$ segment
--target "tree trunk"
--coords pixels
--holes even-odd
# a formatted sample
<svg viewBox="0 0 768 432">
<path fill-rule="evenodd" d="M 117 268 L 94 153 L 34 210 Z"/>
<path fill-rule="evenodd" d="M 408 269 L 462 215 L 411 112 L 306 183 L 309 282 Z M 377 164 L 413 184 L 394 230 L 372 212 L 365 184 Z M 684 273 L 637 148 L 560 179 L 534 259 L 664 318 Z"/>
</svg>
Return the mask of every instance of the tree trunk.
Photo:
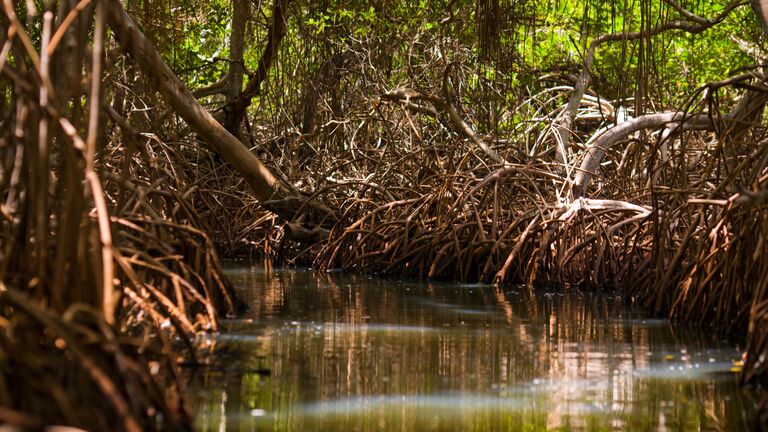
<svg viewBox="0 0 768 432">
<path fill-rule="evenodd" d="M 163 60 L 153 45 L 141 32 L 122 6 L 119 0 L 108 0 L 108 23 L 114 32 L 116 38 L 125 51 L 130 54 L 143 71 L 151 80 L 164 99 L 189 125 L 194 131 L 243 176 L 263 206 L 286 220 L 294 220 L 299 216 L 297 212 L 302 206 L 305 210 L 303 220 L 311 225 L 316 223 L 327 226 L 336 221 L 336 217 L 330 209 L 318 203 L 304 203 L 305 199 L 289 185 L 283 183 L 252 153 L 234 136 L 223 127 L 198 101 Z"/>
<path fill-rule="evenodd" d="M 286 11 L 288 0 L 275 0 L 273 8 L 272 24 L 269 29 L 267 37 L 267 44 L 261 57 L 257 68 L 255 72 L 249 75 L 249 79 L 244 91 L 240 92 L 233 102 L 227 104 L 224 125 L 229 132 L 236 133 L 244 117 L 246 109 L 251 103 L 252 98 L 259 94 L 261 84 L 267 77 L 268 72 L 276 56 L 280 44 L 287 32 Z"/>
<path fill-rule="evenodd" d="M 226 81 L 228 86 L 226 95 L 228 104 L 233 103 L 238 98 L 242 91 L 243 79 L 245 71 L 243 56 L 244 50 L 245 28 L 250 15 L 250 0 L 233 0 L 232 29 L 230 39 L 230 64 Z"/>
</svg>

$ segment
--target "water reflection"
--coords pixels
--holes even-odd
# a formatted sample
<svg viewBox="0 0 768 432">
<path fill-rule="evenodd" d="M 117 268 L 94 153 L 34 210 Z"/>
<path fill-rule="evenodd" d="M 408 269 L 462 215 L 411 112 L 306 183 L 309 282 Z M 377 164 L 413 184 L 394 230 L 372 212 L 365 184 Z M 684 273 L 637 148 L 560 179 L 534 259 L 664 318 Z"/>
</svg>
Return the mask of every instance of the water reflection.
<svg viewBox="0 0 768 432">
<path fill-rule="evenodd" d="M 746 429 L 753 414 L 752 399 L 734 385 L 740 352 L 735 346 L 684 330 L 673 333 L 665 320 L 647 319 L 627 309 L 620 298 L 604 295 L 548 293 L 536 294 L 523 287 L 498 289 L 488 286 L 410 283 L 296 271 L 263 272 L 257 269 L 234 269 L 229 274 L 253 307 L 244 318 L 223 323 L 228 332 L 215 337 L 216 353 L 211 367 L 190 372 L 189 400 L 196 408 L 199 430 L 535 430 L 559 429 L 596 430 L 637 430 Z"/>
</svg>

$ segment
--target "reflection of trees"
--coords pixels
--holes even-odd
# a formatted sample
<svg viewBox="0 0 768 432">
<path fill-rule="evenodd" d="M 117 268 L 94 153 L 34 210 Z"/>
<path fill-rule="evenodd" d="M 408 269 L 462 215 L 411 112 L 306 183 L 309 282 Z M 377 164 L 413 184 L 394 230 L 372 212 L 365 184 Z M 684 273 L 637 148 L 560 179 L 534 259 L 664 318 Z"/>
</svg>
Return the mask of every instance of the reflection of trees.
<svg viewBox="0 0 768 432">
<path fill-rule="evenodd" d="M 538 429 L 566 427 L 589 428 L 653 428 L 724 427 L 737 416 L 740 404 L 726 405 L 724 395 L 733 390 L 729 386 L 635 376 L 636 371 L 649 370 L 660 354 L 649 352 L 662 346 L 675 346 L 666 325 L 642 325 L 617 299 L 607 296 L 579 294 L 535 294 L 524 287 L 513 293 L 493 288 L 388 283 L 360 277 L 339 277 L 298 272 L 278 272 L 268 277 L 256 274 L 251 280 L 252 297 L 263 301 L 250 312 L 253 319 L 270 323 L 266 331 L 268 346 L 264 363 L 272 372 L 269 378 L 242 373 L 239 398 L 231 396 L 237 385 L 228 379 L 230 401 L 238 399 L 245 409 L 262 408 L 276 415 L 275 429 L 349 427 L 353 429 L 412 428 L 452 421 L 468 426 L 487 425 L 487 429 L 528 426 Z M 485 395 L 501 402 L 520 399 L 519 410 L 495 406 L 463 407 L 441 414 L 428 407 L 418 407 L 419 399 L 395 406 L 373 403 L 384 395 L 426 396 L 425 395 Z M 321 411 L 353 400 L 369 402 L 363 413 L 316 415 L 305 410 L 308 404 Z M 696 346 L 702 342 L 679 336 L 678 346 Z M 446 414 L 454 420 L 439 420 Z"/>
</svg>

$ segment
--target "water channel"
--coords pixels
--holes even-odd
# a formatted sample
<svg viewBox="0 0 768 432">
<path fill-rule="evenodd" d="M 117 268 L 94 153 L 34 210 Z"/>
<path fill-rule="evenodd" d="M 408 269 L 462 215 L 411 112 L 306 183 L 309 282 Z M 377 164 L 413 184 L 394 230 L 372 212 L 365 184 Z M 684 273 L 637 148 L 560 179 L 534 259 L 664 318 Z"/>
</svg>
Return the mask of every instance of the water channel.
<svg viewBox="0 0 768 432">
<path fill-rule="evenodd" d="M 749 430 L 758 395 L 736 385 L 742 350 L 735 341 L 727 342 L 705 333 L 677 328 L 665 320 L 646 318 L 617 295 L 556 291 L 534 292 L 525 287 L 494 288 L 490 286 L 411 282 L 293 270 L 266 271 L 260 268 L 243 266 L 227 270 L 241 295 L 253 306 L 242 318 L 223 321 L 224 332 L 209 338 L 215 350 L 209 366 L 186 371 L 190 377 L 187 398 L 197 415 L 196 429 L 203 431 L 404 431 L 437 430 L 477 431 L 606 430 Z"/>
</svg>

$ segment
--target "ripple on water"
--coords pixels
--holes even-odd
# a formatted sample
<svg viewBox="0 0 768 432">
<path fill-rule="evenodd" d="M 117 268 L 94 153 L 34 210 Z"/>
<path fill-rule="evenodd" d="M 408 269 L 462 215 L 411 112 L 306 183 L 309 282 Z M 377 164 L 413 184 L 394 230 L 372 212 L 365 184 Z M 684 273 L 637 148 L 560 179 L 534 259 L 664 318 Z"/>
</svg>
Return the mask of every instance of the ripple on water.
<svg viewBox="0 0 768 432">
<path fill-rule="evenodd" d="M 685 362 L 671 362 L 657 363 L 646 369 L 637 369 L 633 371 L 633 376 L 637 378 L 642 378 L 659 379 L 667 381 L 684 381 L 689 380 L 696 381 L 705 379 L 712 380 L 720 379 L 724 380 L 735 379 L 732 374 L 733 368 L 733 361 L 717 361 L 703 363 L 697 362 L 693 363 Z"/>
<path fill-rule="evenodd" d="M 391 409 L 396 410 L 421 410 L 434 413 L 439 412 L 441 416 L 461 415 L 476 411 L 523 410 L 530 406 L 530 402 L 523 399 L 478 395 L 456 394 L 434 394 L 432 395 L 378 395 L 338 399 L 334 400 L 309 403 L 300 407 L 296 413 L 308 417 L 344 416 L 365 414 L 365 412 Z"/>
<path fill-rule="evenodd" d="M 497 315 L 501 312 L 494 306 L 489 306 L 485 308 L 469 308 L 459 305 L 422 299 L 417 301 L 424 305 L 440 309 L 452 313 L 467 315 Z"/>
<path fill-rule="evenodd" d="M 225 333 L 206 336 L 217 350 L 215 368 L 189 370 L 203 378 L 192 381 L 188 394 L 199 414 L 197 426 L 200 430 L 546 430 L 558 429 L 633 430 L 746 430 L 745 420 L 754 416 L 749 399 L 736 389 L 735 380 L 741 357 L 738 347 L 699 332 L 680 329 L 666 320 L 643 316 L 615 297 L 574 292 L 536 292 L 526 287 L 509 287 L 503 290 L 477 285 L 398 283 L 371 278 L 284 271 L 263 273 L 247 268 L 228 272 L 253 302 L 253 308 L 240 319 L 221 321 Z"/>
</svg>

